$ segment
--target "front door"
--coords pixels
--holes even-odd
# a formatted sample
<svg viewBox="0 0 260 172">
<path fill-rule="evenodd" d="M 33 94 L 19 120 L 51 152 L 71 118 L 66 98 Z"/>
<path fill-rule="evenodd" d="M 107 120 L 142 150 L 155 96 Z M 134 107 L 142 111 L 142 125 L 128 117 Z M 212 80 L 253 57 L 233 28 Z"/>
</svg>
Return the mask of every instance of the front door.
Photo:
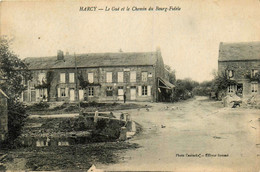
<svg viewBox="0 0 260 172">
<path fill-rule="evenodd" d="M 238 83 L 237 86 L 237 94 L 239 97 L 243 97 L 243 84 L 242 83 Z"/>
<path fill-rule="evenodd" d="M 131 88 L 130 91 L 130 98 L 131 100 L 135 100 L 136 98 L 136 88 Z"/>
<path fill-rule="evenodd" d="M 81 88 L 79 91 L 79 99 L 80 101 L 84 100 L 84 92 Z"/>
<path fill-rule="evenodd" d="M 123 87 L 118 87 L 118 100 L 123 100 L 124 98 L 124 92 Z"/>
<path fill-rule="evenodd" d="M 75 101 L 75 93 L 74 89 L 70 89 L 70 101 Z"/>
</svg>

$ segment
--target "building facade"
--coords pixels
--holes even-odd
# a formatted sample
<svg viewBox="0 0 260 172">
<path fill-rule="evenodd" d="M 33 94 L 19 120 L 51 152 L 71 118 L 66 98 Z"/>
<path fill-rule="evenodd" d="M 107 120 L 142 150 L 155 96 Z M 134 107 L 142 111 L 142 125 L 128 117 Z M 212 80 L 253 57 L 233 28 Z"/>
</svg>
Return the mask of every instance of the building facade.
<svg viewBox="0 0 260 172">
<path fill-rule="evenodd" d="M 259 97 L 259 93 L 260 85 L 259 87 L 260 57 L 260 42 L 250 42 L 246 43 L 220 43 L 219 52 L 218 64 L 218 68 L 219 74 L 225 74 L 228 79 L 233 80 L 237 83 L 229 86 L 226 91 L 227 94 L 232 94 L 236 93 L 239 96 L 243 98 Z"/>
<path fill-rule="evenodd" d="M 174 86 L 166 81 L 165 76 L 164 63 L 159 49 L 155 52 L 137 53 L 126 53 L 122 52 L 116 53 L 97 53 L 70 55 L 66 52 L 65 56 L 62 51 L 58 51 L 57 56 L 50 57 L 26 58 L 25 62 L 28 66 L 29 70 L 32 71 L 33 79 L 30 81 L 24 81 L 24 84 L 27 85 L 27 90 L 22 93 L 21 100 L 28 102 L 51 101 L 65 101 L 69 102 L 80 101 L 114 101 L 123 100 L 125 94 L 126 100 L 139 101 L 159 101 L 162 99 L 161 90 L 169 89 L 170 91 Z"/>
</svg>

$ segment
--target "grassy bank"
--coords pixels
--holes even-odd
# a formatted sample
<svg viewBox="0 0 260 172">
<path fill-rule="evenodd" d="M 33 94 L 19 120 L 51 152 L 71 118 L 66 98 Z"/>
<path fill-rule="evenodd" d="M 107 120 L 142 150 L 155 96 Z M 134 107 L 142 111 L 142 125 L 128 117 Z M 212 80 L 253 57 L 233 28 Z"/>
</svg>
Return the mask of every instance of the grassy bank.
<svg viewBox="0 0 260 172">
<path fill-rule="evenodd" d="M 94 143 L 83 145 L 74 145 L 66 147 L 54 147 L 32 148 L 20 148 L 15 150 L 3 151 L 1 153 L 9 153 L 2 161 L 5 165 L 0 167 L 3 171 L 5 169 L 12 170 L 35 170 L 39 171 L 50 170 L 86 170 L 90 168 L 92 164 L 97 164 L 101 163 L 103 164 L 116 163 L 121 160 L 118 154 L 124 151 L 131 149 L 136 149 L 140 147 L 136 144 L 132 144 L 127 142 L 108 142 L 104 143 Z"/>
</svg>

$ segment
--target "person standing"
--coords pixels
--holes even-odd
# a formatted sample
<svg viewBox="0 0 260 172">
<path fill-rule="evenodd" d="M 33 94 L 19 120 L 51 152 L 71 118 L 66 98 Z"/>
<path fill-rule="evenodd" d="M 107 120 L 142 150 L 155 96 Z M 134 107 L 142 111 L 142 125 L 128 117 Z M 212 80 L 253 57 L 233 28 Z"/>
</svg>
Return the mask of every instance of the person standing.
<svg viewBox="0 0 260 172">
<path fill-rule="evenodd" d="M 124 104 L 126 101 L 126 93 L 125 91 L 123 96 L 124 100 Z"/>
</svg>

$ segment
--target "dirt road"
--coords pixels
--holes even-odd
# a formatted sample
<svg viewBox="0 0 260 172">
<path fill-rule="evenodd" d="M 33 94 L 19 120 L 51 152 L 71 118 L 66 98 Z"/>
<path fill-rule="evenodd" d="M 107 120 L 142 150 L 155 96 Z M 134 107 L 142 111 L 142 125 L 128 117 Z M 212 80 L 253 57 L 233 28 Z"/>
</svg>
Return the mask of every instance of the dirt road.
<svg viewBox="0 0 260 172">
<path fill-rule="evenodd" d="M 134 120 L 143 126 L 143 132 L 132 139 L 128 142 L 140 144 L 141 148 L 124 152 L 119 155 L 121 160 L 120 163 L 107 165 L 97 164 L 97 168 L 109 170 L 149 170 L 188 171 L 260 171 L 260 120 L 260 110 L 236 108 L 237 109 L 223 108 L 219 102 L 210 101 L 203 97 L 197 97 L 191 100 L 172 104 L 153 103 L 148 112 L 146 109 L 136 110 L 128 110 Z"/>
</svg>

